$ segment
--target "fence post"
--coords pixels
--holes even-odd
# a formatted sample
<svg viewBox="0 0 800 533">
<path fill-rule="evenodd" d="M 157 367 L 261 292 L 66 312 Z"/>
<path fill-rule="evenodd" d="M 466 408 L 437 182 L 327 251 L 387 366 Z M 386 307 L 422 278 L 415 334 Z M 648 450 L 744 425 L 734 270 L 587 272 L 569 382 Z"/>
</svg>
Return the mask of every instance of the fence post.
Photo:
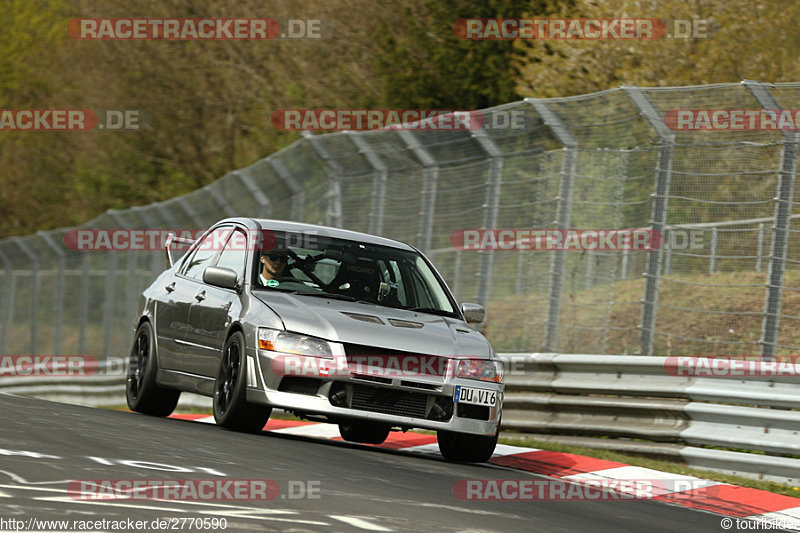
<svg viewBox="0 0 800 533">
<path fill-rule="evenodd" d="M 453 293 L 456 298 L 460 300 L 459 293 L 460 295 L 460 281 L 462 262 L 462 250 L 457 250 L 455 253 L 454 269 L 453 280 Z"/>
<path fill-rule="evenodd" d="M 225 217 L 233 217 L 238 216 L 236 212 L 222 194 L 219 190 L 219 185 L 210 184 L 203 187 L 202 190 L 206 191 L 220 210 L 225 214 Z"/>
<path fill-rule="evenodd" d="M 559 116 L 552 111 L 543 100 L 527 98 L 524 100 L 530 104 L 564 147 L 556 222 L 556 230 L 568 230 L 571 218 L 572 197 L 577 163 L 577 141 L 564 124 Z M 548 314 L 543 351 L 557 351 L 560 320 L 561 303 L 566 266 L 566 250 L 555 250 L 553 254 L 550 273 L 551 277 L 548 298 Z"/>
<path fill-rule="evenodd" d="M 486 206 L 484 220 L 484 229 L 490 229 L 496 228 L 499 208 L 503 169 L 503 153 L 493 140 L 489 136 L 483 128 L 473 131 L 473 136 L 489 158 L 488 183 L 486 197 Z M 480 260 L 477 298 L 477 303 L 485 307 L 489 305 L 494 256 L 494 250 L 479 250 Z"/>
<path fill-rule="evenodd" d="M 3 297 L 2 299 L 4 306 L 2 317 L 2 322 L 0 325 L 0 355 L 6 354 L 7 347 L 6 342 L 9 328 L 12 324 L 12 320 L 14 299 L 14 286 L 13 279 L 14 275 L 12 263 L 3 252 L 0 245 L 0 259 L 3 263 L 5 272 L 4 279 Z"/>
<path fill-rule="evenodd" d="M 112 346 L 113 315 L 115 296 L 117 270 L 117 253 L 113 252 L 109 252 L 108 263 L 106 269 L 106 275 L 104 309 L 102 324 L 103 330 L 103 345 L 101 357 L 105 360 L 109 356 Z"/>
<path fill-rule="evenodd" d="M 53 240 L 50 234 L 41 231 L 37 233 L 58 258 L 58 267 L 55 306 L 54 329 L 54 338 L 53 355 L 61 355 L 61 342 L 62 338 L 64 302 L 65 280 L 65 252 L 63 247 L 56 244 Z"/>
<path fill-rule="evenodd" d="M 624 249 L 622 253 L 621 268 L 621 280 L 628 280 L 629 260 L 629 255 L 630 253 L 628 249 Z"/>
<path fill-rule="evenodd" d="M 662 271 L 665 275 L 669 275 L 671 272 L 672 250 L 671 245 L 671 239 L 672 237 L 670 229 L 665 229 L 663 236 L 662 246 L 665 250 L 664 257 L 664 266 Z"/>
<path fill-rule="evenodd" d="M 379 235 L 383 234 L 383 228 L 384 208 L 386 197 L 386 184 L 388 177 L 388 167 L 359 134 L 354 132 L 347 132 L 347 136 L 354 144 L 360 153 L 363 154 L 374 170 L 374 177 L 368 228 L 368 233 Z"/>
<path fill-rule="evenodd" d="M 271 215 L 271 205 L 269 199 L 257 185 L 252 178 L 246 171 L 246 169 L 233 171 L 231 174 L 237 177 L 256 201 L 259 204 L 260 210 L 259 216 L 267 218 Z"/>
<path fill-rule="evenodd" d="M 406 130 L 396 130 L 398 135 L 417 158 L 420 162 L 424 169 L 424 181 L 423 185 L 420 218 L 419 248 L 424 254 L 431 248 L 432 230 L 435 211 L 439 169 L 435 159 L 428 150 L 423 147 L 414 134 Z"/>
<path fill-rule="evenodd" d="M 759 223 L 759 228 L 757 240 L 757 256 L 756 271 L 761 273 L 763 266 L 763 252 L 765 232 L 765 223 Z"/>
<path fill-rule="evenodd" d="M 291 216 L 296 221 L 302 221 L 304 216 L 305 198 L 305 192 L 302 186 L 292 175 L 284 164 L 274 156 L 267 158 L 267 160 L 281 180 L 289 187 L 293 194 L 292 199 L 292 205 Z"/>
<path fill-rule="evenodd" d="M 40 285 L 39 260 L 37 256 L 28 250 L 19 236 L 11 239 L 23 253 L 31 261 L 32 290 L 31 295 L 31 306 L 30 355 L 38 355 L 37 349 L 38 327 L 38 309 Z"/>
<path fill-rule="evenodd" d="M 310 145 L 317 156 L 321 159 L 328 169 L 329 188 L 328 193 L 328 202 L 326 214 L 326 225 L 336 227 L 343 227 L 342 195 L 341 190 L 342 169 L 338 162 L 333 158 L 315 135 L 310 130 L 304 130 L 301 135 Z"/>
<path fill-rule="evenodd" d="M 595 250 L 587 250 L 586 253 L 587 263 L 585 285 L 585 289 L 591 289 L 594 285 L 595 254 Z"/>
<path fill-rule="evenodd" d="M 80 325 L 78 340 L 78 355 L 86 355 L 87 329 L 88 325 L 89 299 L 90 295 L 89 288 L 91 284 L 91 275 L 90 271 L 91 263 L 91 254 L 83 252 L 81 264 L 82 273 L 80 301 L 79 305 Z"/>
<path fill-rule="evenodd" d="M 130 326 L 135 318 L 136 308 L 136 304 L 138 299 L 136 278 L 137 262 L 137 254 L 141 254 L 144 250 L 131 250 L 126 251 L 128 273 L 126 277 L 126 284 L 124 314 L 124 327 L 126 328 Z M 109 210 L 109 213 L 121 228 L 128 229 L 132 228 L 128 220 L 122 217 L 120 212 L 116 210 Z M 108 358 L 108 353 L 103 355 Z M 122 253 L 118 250 L 116 253 Z"/>
<path fill-rule="evenodd" d="M 761 341 L 762 346 L 761 355 L 763 359 L 774 359 L 777 348 L 785 267 L 788 251 L 788 241 L 796 173 L 796 163 L 798 152 L 798 142 L 797 133 L 792 131 L 783 131 L 783 145 L 781 155 L 781 166 L 775 203 L 774 228 L 772 238 L 769 269 Z M 776 110 L 781 108 L 765 84 L 746 80 L 742 82 L 751 92 L 762 108 Z"/>
<path fill-rule="evenodd" d="M 656 131 L 660 140 L 658 155 L 656 181 L 651 214 L 651 228 L 663 236 L 666 225 L 669 192 L 672 170 L 673 150 L 675 135 L 664 123 L 663 118 L 641 88 L 633 86 L 623 86 L 623 89 L 642 115 Z M 660 271 L 662 251 L 660 247 L 648 252 L 644 298 L 641 319 L 641 355 L 652 355 L 655 331 Z"/>
<path fill-rule="evenodd" d="M 152 214 L 151 209 L 142 207 L 133 207 L 131 212 L 140 218 L 146 229 L 159 229 L 157 230 L 170 229 L 161 227 L 158 221 Z M 157 276 L 164 268 L 164 263 L 163 248 L 156 250 L 150 251 L 151 257 L 151 264 L 150 268 L 153 276 Z M 157 213 L 157 209 L 153 211 Z M 176 230 L 179 228 L 174 228 L 172 229 Z"/>
<path fill-rule="evenodd" d="M 716 270 L 716 265 L 718 246 L 718 234 L 719 232 L 717 227 L 712 227 L 711 244 L 710 258 L 709 269 L 709 274 L 714 274 Z"/>
<path fill-rule="evenodd" d="M 164 221 L 169 225 L 167 229 L 173 231 L 178 231 L 181 229 L 180 226 L 170 210 L 166 207 L 166 202 L 160 202 L 153 204 L 156 210 Z"/>
</svg>

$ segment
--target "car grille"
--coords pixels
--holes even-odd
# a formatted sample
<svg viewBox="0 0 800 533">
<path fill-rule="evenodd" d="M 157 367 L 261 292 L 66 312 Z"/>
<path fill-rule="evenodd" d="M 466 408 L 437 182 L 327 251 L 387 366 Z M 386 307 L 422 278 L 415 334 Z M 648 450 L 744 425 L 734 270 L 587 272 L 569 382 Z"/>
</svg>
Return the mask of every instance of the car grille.
<svg viewBox="0 0 800 533">
<path fill-rule="evenodd" d="M 390 389 L 360 387 L 356 386 L 353 391 L 352 408 L 356 409 L 410 417 L 424 417 L 426 413 L 427 396 L 423 394 L 394 391 Z"/>
<path fill-rule="evenodd" d="M 421 418 L 442 421 L 452 418 L 453 408 L 452 398 L 416 392 L 396 390 L 390 388 L 356 384 L 336 383 L 331 389 L 329 398 L 332 404 L 353 409 L 407 417 Z M 345 405 L 340 404 L 346 401 Z"/>
</svg>

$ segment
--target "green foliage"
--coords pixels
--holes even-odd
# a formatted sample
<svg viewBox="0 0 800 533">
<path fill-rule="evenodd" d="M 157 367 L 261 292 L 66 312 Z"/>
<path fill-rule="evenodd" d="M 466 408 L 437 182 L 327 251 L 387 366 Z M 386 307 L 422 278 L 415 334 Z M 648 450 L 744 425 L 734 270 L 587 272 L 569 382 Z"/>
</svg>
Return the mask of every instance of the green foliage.
<svg viewBox="0 0 800 533">
<path fill-rule="evenodd" d="M 515 87 L 518 78 L 517 61 L 521 54 L 512 41 L 500 40 L 473 41 L 460 39 L 452 32 L 453 25 L 459 18 L 481 18 L 512 17 L 532 8 L 532 2 L 525 0 L 457 0 L 446 2 L 434 0 L 420 0 L 405 8 L 401 19 L 394 24 L 383 21 L 374 34 L 381 53 L 377 58 L 376 69 L 385 82 L 384 98 L 386 105 L 394 107 L 429 109 L 483 109 L 519 99 Z"/>
</svg>

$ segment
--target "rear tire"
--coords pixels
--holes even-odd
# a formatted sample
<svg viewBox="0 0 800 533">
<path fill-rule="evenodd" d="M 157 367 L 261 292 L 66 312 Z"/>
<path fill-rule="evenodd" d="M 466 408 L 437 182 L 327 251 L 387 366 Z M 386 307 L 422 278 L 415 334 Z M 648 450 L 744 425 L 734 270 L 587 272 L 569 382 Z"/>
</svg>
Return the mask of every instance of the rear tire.
<svg viewBox="0 0 800 533">
<path fill-rule="evenodd" d="M 348 421 L 339 423 L 339 431 L 343 439 L 347 441 L 368 444 L 380 444 L 384 442 L 388 436 L 391 427 L 387 425 L 378 423 L 355 420 Z"/>
<path fill-rule="evenodd" d="M 248 403 L 246 399 L 247 363 L 247 358 L 245 354 L 245 340 L 243 334 L 237 331 L 230 336 L 223 349 L 214 389 L 213 404 L 213 411 L 216 424 L 224 428 L 247 433 L 259 433 L 265 426 L 271 413 L 271 408 Z"/>
<path fill-rule="evenodd" d="M 154 331 L 149 321 L 145 321 L 137 329 L 129 358 L 126 383 L 126 396 L 128 407 L 133 411 L 145 414 L 164 417 L 172 413 L 178 402 L 180 395 L 180 391 L 161 387 L 155 382 L 158 369 Z"/>
<path fill-rule="evenodd" d="M 493 436 L 486 436 L 458 433 L 441 430 L 437 432 L 437 439 L 439 448 L 442 455 L 447 461 L 469 463 L 485 462 L 490 459 L 495 449 L 497 443 L 499 432 Z"/>
</svg>

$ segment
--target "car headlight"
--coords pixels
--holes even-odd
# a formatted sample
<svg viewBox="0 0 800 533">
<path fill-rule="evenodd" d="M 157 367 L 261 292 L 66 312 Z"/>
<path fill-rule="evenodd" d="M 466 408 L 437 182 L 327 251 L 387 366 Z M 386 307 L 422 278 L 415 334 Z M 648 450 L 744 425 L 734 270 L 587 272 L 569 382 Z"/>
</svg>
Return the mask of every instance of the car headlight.
<svg viewBox="0 0 800 533">
<path fill-rule="evenodd" d="M 266 328 L 258 328 L 258 345 L 259 349 L 290 354 L 315 356 L 322 357 L 332 357 L 332 349 L 330 343 L 324 340 L 309 336 L 297 334 Z"/>
<path fill-rule="evenodd" d="M 503 381 L 503 369 L 502 362 L 497 360 L 462 359 L 458 361 L 455 377 L 500 383 Z"/>
</svg>

